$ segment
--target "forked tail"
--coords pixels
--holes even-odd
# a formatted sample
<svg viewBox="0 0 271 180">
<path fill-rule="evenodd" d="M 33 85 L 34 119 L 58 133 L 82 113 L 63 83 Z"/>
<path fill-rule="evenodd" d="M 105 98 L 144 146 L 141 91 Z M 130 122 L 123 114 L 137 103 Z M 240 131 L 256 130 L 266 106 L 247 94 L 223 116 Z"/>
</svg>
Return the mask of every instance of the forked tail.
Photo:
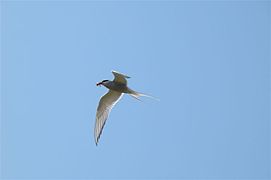
<svg viewBox="0 0 271 180">
<path fill-rule="evenodd" d="M 161 101 L 159 99 L 149 95 L 137 92 L 131 89 L 128 89 L 128 94 L 135 98 L 136 99 L 140 101 L 142 100 L 138 98 L 141 97 L 142 97 L 142 96 L 154 99 L 154 100 Z"/>
</svg>

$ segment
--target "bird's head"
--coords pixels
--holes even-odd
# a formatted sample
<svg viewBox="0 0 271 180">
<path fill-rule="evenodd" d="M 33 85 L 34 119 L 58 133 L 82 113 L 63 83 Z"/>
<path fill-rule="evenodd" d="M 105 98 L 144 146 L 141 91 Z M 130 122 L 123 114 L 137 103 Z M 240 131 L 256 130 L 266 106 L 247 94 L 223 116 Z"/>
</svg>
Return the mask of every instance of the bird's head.
<svg viewBox="0 0 271 180">
<path fill-rule="evenodd" d="M 105 84 L 104 83 L 108 82 L 110 80 L 104 80 L 102 81 L 97 83 L 96 86 L 100 86 Z"/>
</svg>

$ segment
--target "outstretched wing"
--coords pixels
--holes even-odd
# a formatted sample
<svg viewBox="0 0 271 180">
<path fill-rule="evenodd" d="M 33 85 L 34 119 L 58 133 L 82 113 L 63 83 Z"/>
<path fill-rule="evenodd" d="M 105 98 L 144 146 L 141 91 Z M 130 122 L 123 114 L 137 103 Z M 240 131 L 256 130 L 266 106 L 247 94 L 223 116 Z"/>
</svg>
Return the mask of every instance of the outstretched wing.
<svg viewBox="0 0 271 180">
<path fill-rule="evenodd" d="M 116 82 L 120 83 L 127 84 L 127 82 L 126 78 L 131 78 L 128 76 L 115 71 L 112 71 L 112 72 L 114 76 L 115 77 L 113 81 Z"/>
<path fill-rule="evenodd" d="M 97 145 L 102 132 L 103 128 L 111 110 L 117 102 L 121 99 L 122 93 L 115 91 L 109 90 L 108 93 L 107 93 L 101 98 L 97 109 L 95 127 L 94 132 L 94 136 L 96 145 Z"/>
</svg>

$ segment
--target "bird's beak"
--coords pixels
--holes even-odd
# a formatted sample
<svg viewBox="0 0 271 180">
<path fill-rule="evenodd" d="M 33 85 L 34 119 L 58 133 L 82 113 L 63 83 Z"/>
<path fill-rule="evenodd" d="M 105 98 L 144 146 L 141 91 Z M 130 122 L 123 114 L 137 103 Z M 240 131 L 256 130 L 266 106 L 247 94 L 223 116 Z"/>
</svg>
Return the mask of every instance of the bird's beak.
<svg viewBox="0 0 271 180">
<path fill-rule="evenodd" d="M 102 82 L 99 82 L 95 85 L 97 86 L 101 86 L 102 84 Z"/>
</svg>

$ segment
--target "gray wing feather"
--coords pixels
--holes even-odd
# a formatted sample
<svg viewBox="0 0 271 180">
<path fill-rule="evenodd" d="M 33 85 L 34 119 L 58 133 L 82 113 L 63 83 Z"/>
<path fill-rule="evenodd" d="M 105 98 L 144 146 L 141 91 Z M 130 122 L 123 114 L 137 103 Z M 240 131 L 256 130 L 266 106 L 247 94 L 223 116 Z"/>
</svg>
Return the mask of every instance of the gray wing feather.
<svg viewBox="0 0 271 180">
<path fill-rule="evenodd" d="M 94 135 L 96 145 L 97 145 L 102 132 L 103 128 L 111 110 L 117 102 L 121 99 L 122 93 L 116 91 L 110 90 L 101 98 L 97 109 L 95 126 Z"/>
<path fill-rule="evenodd" d="M 127 82 L 126 78 L 131 78 L 129 76 L 122 74 L 116 71 L 112 71 L 112 72 L 114 76 L 115 77 L 113 81 L 116 82 L 120 83 L 127 84 Z"/>
</svg>

